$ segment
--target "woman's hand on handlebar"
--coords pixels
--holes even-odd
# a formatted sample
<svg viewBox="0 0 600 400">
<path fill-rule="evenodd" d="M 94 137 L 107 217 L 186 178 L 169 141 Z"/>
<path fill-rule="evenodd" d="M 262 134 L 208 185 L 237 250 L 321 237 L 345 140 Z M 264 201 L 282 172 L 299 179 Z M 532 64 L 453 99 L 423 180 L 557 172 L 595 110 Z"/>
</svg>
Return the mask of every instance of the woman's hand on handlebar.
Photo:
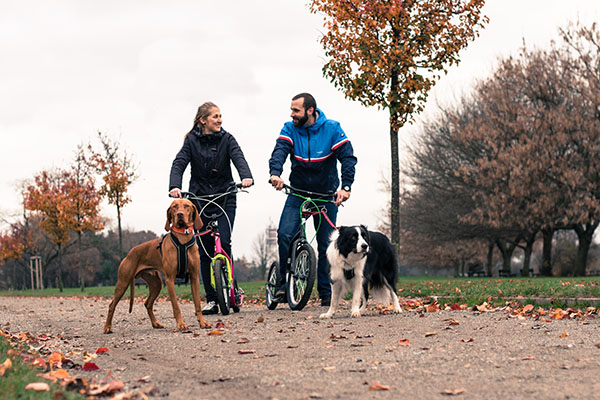
<svg viewBox="0 0 600 400">
<path fill-rule="evenodd" d="M 169 196 L 175 198 L 180 198 L 182 197 L 181 190 L 178 188 L 174 188 L 169 192 Z"/>
<path fill-rule="evenodd" d="M 272 186 L 277 190 L 282 190 L 284 186 L 284 180 L 280 177 L 275 175 L 271 175 L 270 180 L 269 180 Z"/>
<path fill-rule="evenodd" d="M 253 179 L 249 178 L 245 178 L 247 179 L 242 179 L 242 180 L 241 184 L 243 188 L 247 188 L 253 185 Z"/>
</svg>

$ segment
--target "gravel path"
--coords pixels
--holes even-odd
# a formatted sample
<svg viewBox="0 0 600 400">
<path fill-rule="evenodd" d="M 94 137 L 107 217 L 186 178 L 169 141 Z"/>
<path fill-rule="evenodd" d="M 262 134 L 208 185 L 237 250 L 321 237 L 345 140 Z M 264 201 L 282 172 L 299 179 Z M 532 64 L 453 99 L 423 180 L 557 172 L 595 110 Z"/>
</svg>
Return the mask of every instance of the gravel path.
<svg viewBox="0 0 600 400">
<path fill-rule="evenodd" d="M 157 317 L 167 328 L 160 330 L 152 329 L 143 305 L 136 301 L 132 314 L 127 314 L 128 300 L 122 300 L 116 310 L 112 335 L 101 333 L 110 300 L 101 298 L 76 299 L 0 297 L 0 323 L 3 329 L 12 333 L 29 332 L 35 336 L 45 335 L 42 352 L 59 351 L 79 365 L 83 364 L 84 352 L 93 353 L 102 346 L 110 350 L 92 360 L 100 369 L 96 371 L 71 371 L 73 375 L 100 382 L 109 374 L 125 383 L 124 392 L 136 399 L 135 393 L 146 392 L 150 398 L 187 399 L 337 399 L 360 398 L 393 399 L 441 399 L 450 397 L 464 399 L 587 399 L 600 397 L 600 336 L 600 319 L 587 317 L 550 321 L 512 316 L 504 312 L 445 311 L 425 312 L 411 310 L 398 314 L 383 314 L 372 308 L 361 318 L 350 318 L 348 303 L 330 321 L 317 318 L 326 309 L 310 303 L 303 311 L 293 312 L 283 305 L 271 312 L 264 306 L 245 304 L 240 313 L 227 316 L 208 316 L 207 321 L 220 329 L 200 330 L 194 317 L 192 303 L 182 303 L 183 315 L 191 330 L 177 333 L 169 302 L 161 301 L 154 306 Z"/>
</svg>

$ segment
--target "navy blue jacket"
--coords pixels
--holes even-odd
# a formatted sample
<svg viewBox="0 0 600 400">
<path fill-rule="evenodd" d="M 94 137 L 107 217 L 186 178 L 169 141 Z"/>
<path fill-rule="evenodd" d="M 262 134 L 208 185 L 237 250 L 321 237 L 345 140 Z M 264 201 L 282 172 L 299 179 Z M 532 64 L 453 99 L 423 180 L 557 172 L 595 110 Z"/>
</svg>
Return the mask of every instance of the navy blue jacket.
<svg viewBox="0 0 600 400">
<path fill-rule="evenodd" d="M 291 163 L 290 184 L 296 188 L 323 193 L 334 192 L 338 189 L 340 182 L 338 175 L 337 164 L 338 159 L 341 164 L 341 179 L 342 187 L 352 185 L 354 178 L 357 160 L 353 153 L 353 148 L 348 138 L 337 121 L 327 119 L 325 115 L 321 110 L 317 109 L 318 117 L 314 124 L 302 127 L 295 127 L 292 121 L 285 123 L 277 140 L 269 162 L 270 175 L 281 176 L 286 158 L 290 154 Z"/>
<path fill-rule="evenodd" d="M 204 195 L 224 192 L 234 181 L 232 176 L 231 163 L 236 167 L 241 179 L 252 179 L 252 175 L 243 153 L 235 138 L 229 133 L 222 129 L 220 133 L 206 134 L 201 133 L 196 128 L 186 135 L 183 146 L 176 156 L 172 164 L 170 175 L 169 190 L 176 188 L 182 189 L 182 176 L 188 164 L 191 164 L 191 174 L 189 190 L 197 195 Z"/>
</svg>

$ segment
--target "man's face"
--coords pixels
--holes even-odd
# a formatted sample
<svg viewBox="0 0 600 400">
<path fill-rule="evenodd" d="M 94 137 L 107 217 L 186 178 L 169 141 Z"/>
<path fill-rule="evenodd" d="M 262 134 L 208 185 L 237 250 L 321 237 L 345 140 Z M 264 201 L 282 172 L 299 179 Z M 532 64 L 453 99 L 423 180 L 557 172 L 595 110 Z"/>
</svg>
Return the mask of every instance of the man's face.
<svg viewBox="0 0 600 400">
<path fill-rule="evenodd" d="M 309 116 L 306 111 L 303 104 L 304 100 L 303 98 L 298 98 L 300 99 L 292 100 L 290 110 L 291 108 L 291 115 L 290 115 L 293 120 L 294 126 L 301 127 L 305 125 L 308 120 Z"/>
</svg>

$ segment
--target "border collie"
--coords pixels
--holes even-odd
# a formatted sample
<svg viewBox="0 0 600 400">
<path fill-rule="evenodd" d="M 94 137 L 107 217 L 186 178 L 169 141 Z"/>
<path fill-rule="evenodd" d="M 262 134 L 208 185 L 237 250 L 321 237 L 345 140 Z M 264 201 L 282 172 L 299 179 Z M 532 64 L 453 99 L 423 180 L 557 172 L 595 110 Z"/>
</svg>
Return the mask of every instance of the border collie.
<svg viewBox="0 0 600 400">
<path fill-rule="evenodd" d="M 364 226 L 341 226 L 332 233 L 330 243 L 327 250 L 327 257 L 330 264 L 330 276 L 332 291 L 330 307 L 327 313 L 321 314 L 319 318 L 331 318 L 336 311 L 342 296 L 349 290 L 353 293 L 352 299 L 351 316 L 358 317 L 365 307 L 371 290 L 389 304 L 390 296 L 396 313 L 401 312 L 395 286 L 398 274 L 398 265 L 396 255 L 392 245 L 387 237 L 382 233 L 370 231 Z"/>
</svg>

